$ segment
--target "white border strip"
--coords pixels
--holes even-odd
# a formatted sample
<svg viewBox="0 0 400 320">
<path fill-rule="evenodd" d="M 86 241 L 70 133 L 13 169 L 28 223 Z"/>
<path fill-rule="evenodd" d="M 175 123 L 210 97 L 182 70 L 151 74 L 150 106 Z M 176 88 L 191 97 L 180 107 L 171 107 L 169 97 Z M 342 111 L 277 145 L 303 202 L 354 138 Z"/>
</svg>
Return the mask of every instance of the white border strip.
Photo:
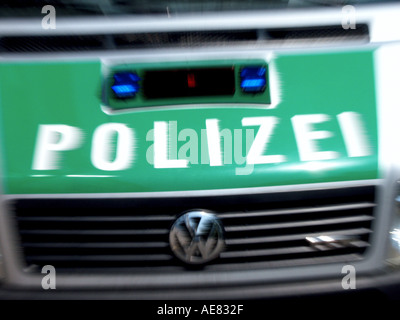
<svg viewBox="0 0 400 320">
<path fill-rule="evenodd" d="M 4 200 L 19 199 L 37 199 L 60 198 L 65 199 L 106 198 L 111 198 L 115 199 L 120 198 L 154 198 L 183 197 L 238 195 L 287 192 L 308 191 L 323 189 L 334 189 L 350 187 L 374 186 L 382 185 L 384 181 L 383 179 L 372 179 L 366 180 L 345 181 L 320 183 L 302 184 L 278 186 L 244 188 L 228 189 L 219 189 L 179 191 L 149 192 L 145 192 L 107 193 L 77 193 L 49 194 L 5 194 L 0 197 Z"/>
<path fill-rule="evenodd" d="M 377 109 L 379 161 L 379 168 L 385 178 L 393 179 L 398 179 L 400 176 L 392 177 L 393 172 L 400 173 L 400 149 L 399 145 L 400 133 L 400 76 L 400 44 L 390 44 L 378 48 L 375 52 L 375 73 L 376 89 Z"/>
</svg>

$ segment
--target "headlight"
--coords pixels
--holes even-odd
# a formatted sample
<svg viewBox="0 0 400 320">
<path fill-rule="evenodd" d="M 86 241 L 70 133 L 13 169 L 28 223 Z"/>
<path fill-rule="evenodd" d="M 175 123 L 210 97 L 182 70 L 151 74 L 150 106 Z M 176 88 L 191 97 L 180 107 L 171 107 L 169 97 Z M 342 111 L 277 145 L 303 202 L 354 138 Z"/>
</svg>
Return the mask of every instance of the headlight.
<svg viewBox="0 0 400 320">
<path fill-rule="evenodd" d="M 394 211 L 395 209 L 394 215 L 389 233 L 390 242 L 389 247 L 388 257 L 387 261 L 391 264 L 396 266 L 400 266 L 400 194 L 399 191 L 395 201 L 395 206 Z M 399 190 L 400 192 L 400 187 Z"/>
</svg>

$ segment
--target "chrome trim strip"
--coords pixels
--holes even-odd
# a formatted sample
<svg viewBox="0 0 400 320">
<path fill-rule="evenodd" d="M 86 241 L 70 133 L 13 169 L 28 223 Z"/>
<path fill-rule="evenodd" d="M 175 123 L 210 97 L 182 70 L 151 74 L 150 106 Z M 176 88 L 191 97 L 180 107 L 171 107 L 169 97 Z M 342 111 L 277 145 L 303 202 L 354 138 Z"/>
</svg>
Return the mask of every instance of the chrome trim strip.
<svg viewBox="0 0 400 320">
<path fill-rule="evenodd" d="M 317 183 L 277 186 L 227 189 L 219 189 L 180 191 L 148 192 L 144 192 L 110 193 L 85 193 L 45 194 L 6 194 L 1 196 L 2 200 L 25 199 L 36 199 L 61 198 L 65 199 L 106 198 L 148 198 L 185 197 L 208 196 L 237 195 L 255 194 L 268 193 L 290 192 L 301 191 L 309 191 L 321 189 L 333 189 L 351 187 L 356 187 L 376 185 L 377 186 L 383 184 L 383 179 L 372 179 L 370 180 L 342 181 L 338 182 Z"/>
<path fill-rule="evenodd" d="M 231 104 L 227 103 L 208 103 L 186 104 L 160 105 L 155 106 L 137 107 L 126 108 L 116 109 L 102 104 L 100 107 L 103 112 L 108 115 L 115 115 L 128 113 L 130 112 L 147 111 L 164 109 L 173 110 L 186 109 L 184 110 L 193 109 L 199 109 L 197 108 L 206 109 L 218 109 L 222 108 L 231 109 L 238 109 L 242 108 L 247 109 L 258 109 L 263 110 L 274 109 L 276 104 L 256 104 L 248 103 L 250 104 L 232 102 Z"/>
<path fill-rule="evenodd" d="M 324 26 L 335 24 L 340 26 L 342 22 L 342 6 L 328 8 L 324 7 L 288 8 L 281 10 L 270 10 L 246 11 L 245 15 L 241 12 L 188 13 L 170 17 L 159 15 L 132 15 L 97 17 L 57 17 L 56 29 L 43 29 L 41 24 L 43 15 L 39 11 L 37 17 L 27 18 L 3 19 L 0 23 L 0 35 L 34 35 L 93 34 L 101 33 L 105 34 L 131 32 L 137 33 L 144 32 L 155 32 L 211 30 L 223 30 L 277 27 L 303 27 L 319 25 Z M 373 41 L 381 41 L 389 38 L 393 40 L 400 39 L 400 36 L 392 23 L 398 23 L 398 12 L 400 8 L 399 4 L 375 4 L 371 5 L 356 5 L 356 23 L 370 22 L 380 27 L 391 23 L 394 30 L 390 34 L 374 36 Z"/>
<path fill-rule="evenodd" d="M 274 10 L 247 11 L 245 15 L 240 12 L 189 13 L 169 18 L 161 15 L 135 15 L 111 16 L 57 17 L 56 29 L 43 29 L 41 24 L 43 15 L 39 11 L 37 17 L 27 18 L 3 19 L 0 23 L 0 34 L 9 36 L 24 35 L 57 35 L 74 34 L 78 35 L 87 34 L 98 34 L 158 32 L 190 31 L 225 30 L 236 30 L 275 27 L 302 27 L 316 25 L 341 25 L 342 19 L 341 7 L 329 8 L 314 8 Z M 372 6 L 367 9 L 357 7 L 359 22 L 372 17 L 371 13 L 379 14 L 381 7 Z M 394 6 L 389 7 L 385 10 L 392 10 Z"/>
</svg>

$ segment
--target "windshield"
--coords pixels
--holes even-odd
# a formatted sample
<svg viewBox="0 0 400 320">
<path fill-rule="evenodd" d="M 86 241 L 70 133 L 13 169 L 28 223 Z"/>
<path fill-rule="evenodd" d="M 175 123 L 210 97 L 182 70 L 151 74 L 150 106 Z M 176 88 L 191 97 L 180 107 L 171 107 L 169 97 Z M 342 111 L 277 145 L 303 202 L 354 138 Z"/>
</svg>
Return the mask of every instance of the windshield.
<svg viewBox="0 0 400 320">
<path fill-rule="evenodd" d="M 0 2 L 0 17 L 6 17 L 37 16 L 41 11 L 42 7 L 46 5 L 53 5 L 57 11 L 57 15 L 67 16 L 82 15 L 111 15 L 134 14 L 158 14 L 172 16 L 182 13 L 199 13 L 229 11 L 248 11 L 255 10 L 308 7 L 317 6 L 342 6 L 350 4 L 354 4 L 393 2 L 397 2 L 400 0 L 216 0 L 179 0 L 175 1 L 167 0 L 61 0 L 51 1 L 29 0 L 8 0 Z"/>
</svg>

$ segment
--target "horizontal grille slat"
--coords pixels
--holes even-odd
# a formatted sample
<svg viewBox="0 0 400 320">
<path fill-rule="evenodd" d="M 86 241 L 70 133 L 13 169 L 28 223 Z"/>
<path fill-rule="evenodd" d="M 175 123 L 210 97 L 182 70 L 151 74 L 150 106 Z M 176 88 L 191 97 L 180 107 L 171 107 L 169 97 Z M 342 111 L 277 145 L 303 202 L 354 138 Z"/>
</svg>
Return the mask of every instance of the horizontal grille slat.
<svg viewBox="0 0 400 320">
<path fill-rule="evenodd" d="M 295 265 L 292 260 L 285 259 L 285 256 L 280 256 L 280 260 L 279 258 L 275 260 L 270 258 L 269 260 L 251 262 L 247 262 L 246 265 L 247 270 L 256 269 L 261 269 L 266 270 L 270 268 L 297 266 L 309 266 L 319 264 L 330 263 L 345 262 L 349 261 L 353 262 L 362 260 L 362 256 L 358 254 L 339 254 L 337 255 L 319 256 L 317 260 L 315 257 L 303 258 L 299 258 L 295 260 Z M 222 270 L 235 270 L 238 268 L 243 267 L 243 264 L 233 262 L 228 265 L 222 264 L 218 264 L 213 266 L 213 270 L 219 271 Z"/>
<path fill-rule="evenodd" d="M 167 234 L 169 230 L 161 230 L 154 229 L 152 230 L 23 230 L 19 233 L 30 235 L 81 235 L 79 236 L 86 235 L 94 235 L 98 236 L 107 235 L 124 235 L 128 236 L 133 235 L 160 235 Z"/>
<path fill-rule="evenodd" d="M 315 251 L 313 248 L 309 247 L 288 247 L 290 248 L 272 249 L 261 250 L 243 251 L 227 252 L 221 254 L 222 258 L 233 258 L 261 256 L 282 255 L 287 254 L 300 253 L 311 252 Z"/>
<path fill-rule="evenodd" d="M 234 258 L 251 257 L 255 257 L 264 256 L 262 257 L 270 256 L 294 254 L 305 253 L 315 252 L 320 250 L 307 246 L 298 246 L 296 247 L 290 247 L 274 249 L 254 250 L 245 251 L 241 251 L 225 252 L 221 254 L 221 258 Z M 364 242 L 360 242 L 356 247 L 367 247 L 368 243 Z M 335 250 L 327 248 L 326 250 Z"/>
<path fill-rule="evenodd" d="M 303 240 L 307 237 L 313 236 L 317 236 L 321 233 L 299 233 L 301 234 L 287 235 L 260 237 L 252 237 L 232 239 L 227 240 L 226 243 L 228 245 L 240 245 L 246 244 L 269 243 L 274 243 L 278 242 L 287 241 Z M 340 230 L 334 230 L 326 233 L 326 235 L 332 234 L 339 235 L 354 235 L 358 236 L 367 235 L 373 231 L 365 228 L 360 228 L 358 229 L 350 229 L 346 231 Z"/>
<path fill-rule="evenodd" d="M 145 261 L 143 260 L 150 261 L 148 260 L 155 261 L 167 261 L 172 259 L 170 255 L 150 255 L 152 256 L 146 255 L 78 255 L 53 255 L 49 256 L 30 256 L 30 260 L 37 261 L 95 261 L 99 262 L 104 261 L 122 261 L 126 262 L 135 261 Z"/>
<path fill-rule="evenodd" d="M 313 213 L 317 212 L 330 211 L 339 211 L 343 210 L 356 209 L 371 208 L 376 205 L 373 203 L 357 203 L 353 204 L 342 205 L 332 206 L 328 206 L 312 207 L 284 210 L 275 210 L 254 212 L 236 213 L 221 214 L 220 217 L 225 219 L 230 218 L 244 218 L 266 216 L 271 216 L 291 214 Z"/>
<path fill-rule="evenodd" d="M 42 242 L 32 243 L 27 242 L 23 244 L 25 248 L 67 248 L 74 249 L 87 248 L 106 249 L 110 249 L 110 248 L 114 249 L 129 248 L 129 249 L 136 248 L 166 248 L 169 244 L 166 242 L 140 242 L 142 243 L 136 242 L 107 242 L 103 243 L 101 242 L 95 243 L 97 242 L 89 243 L 69 243 L 71 242 L 65 243 L 40 243 Z"/>
<path fill-rule="evenodd" d="M 43 216 L 33 217 L 29 216 L 27 217 L 18 217 L 18 220 L 22 222 L 78 222 L 76 223 L 85 222 L 131 222 L 154 221 L 169 221 L 167 222 L 173 221 L 173 217 L 163 216 L 85 216 Z"/>
<path fill-rule="evenodd" d="M 68 199 L 15 199 L 8 204 L 14 213 L 18 227 L 25 260 L 27 266 L 51 264 L 64 271 L 100 269 L 104 271 L 117 269 L 144 272 L 168 270 L 175 272 L 186 270 L 186 266 L 174 256 L 169 244 L 169 232 L 174 221 L 183 213 L 196 208 L 201 208 L 214 212 L 220 219 L 225 228 L 226 247 L 219 258 L 204 266 L 204 271 L 223 270 L 271 266 L 288 266 L 360 260 L 370 246 L 370 237 L 373 231 L 376 186 L 371 186 L 355 187 L 261 194 L 146 199 L 142 198 Z M 349 242 L 338 242 L 313 245 L 305 238 L 322 236 L 348 237 Z"/>
<path fill-rule="evenodd" d="M 283 229 L 305 227 L 309 227 L 323 225 L 328 225 L 345 223 L 358 222 L 369 221 L 373 219 L 373 217 L 364 215 L 362 216 L 358 216 L 342 218 L 313 220 L 312 221 L 292 222 L 285 223 L 267 224 L 259 225 L 243 226 L 227 227 L 225 230 L 228 232 L 251 231 L 260 230 Z"/>
</svg>

